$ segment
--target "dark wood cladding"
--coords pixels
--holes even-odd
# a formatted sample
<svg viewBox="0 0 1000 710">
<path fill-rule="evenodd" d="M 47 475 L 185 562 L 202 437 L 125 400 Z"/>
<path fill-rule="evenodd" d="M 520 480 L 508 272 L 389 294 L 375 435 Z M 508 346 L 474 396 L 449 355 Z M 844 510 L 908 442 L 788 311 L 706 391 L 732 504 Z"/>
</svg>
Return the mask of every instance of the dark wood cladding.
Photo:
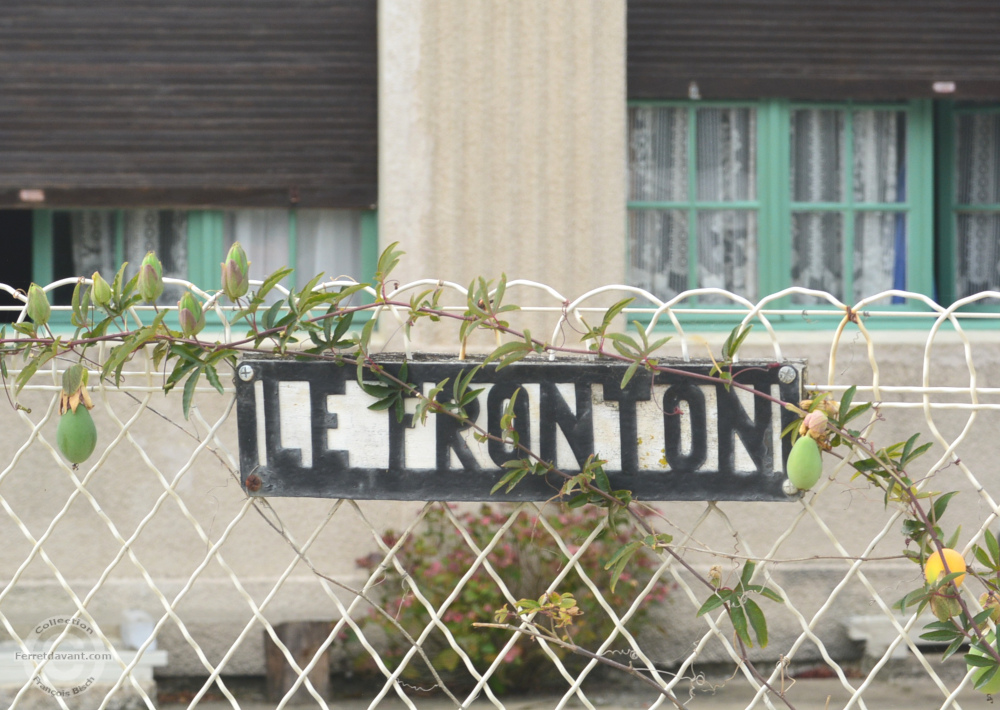
<svg viewBox="0 0 1000 710">
<path fill-rule="evenodd" d="M 376 0 L 4 0 L 0 5 L 0 206 L 24 206 L 19 199 L 19 189 L 45 189 L 45 206 L 287 206 L 297 200 L 302 207 L 371 207 L 376 201 L 377 131 Z"/>
<path fill-rule="evenodd" d="M 938 0 L 870 0 L 865 2 L 841 0 L 628 0 L 628 94 L 631 99 L 687 98 L 691 82 L 696 82 L 702 98 L 895 99 L 942 97 L 933 87 L 934 82 L 955 82 L 955 92 L 944 98 L 1000 99 L 1000 3 L 995 0 L 956 1 Z"/>
</svg>

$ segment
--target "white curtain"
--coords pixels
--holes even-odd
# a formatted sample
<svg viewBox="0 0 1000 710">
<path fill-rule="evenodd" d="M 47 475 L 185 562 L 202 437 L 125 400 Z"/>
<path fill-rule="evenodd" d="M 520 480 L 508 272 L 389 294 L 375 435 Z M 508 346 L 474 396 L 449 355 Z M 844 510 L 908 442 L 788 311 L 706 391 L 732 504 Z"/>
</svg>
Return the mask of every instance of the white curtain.
<svg viewBox="0 0 1000 710">
<path fill-rule="evenodd" d="M 300 283 L 323 271 L 326 279 L 335 279 L 342 276 L 361 280 L 365 275 L 361 274 L 361 213 L 357 211 L 343 210 L 303 210 L 298 211 L 297 232 L 297 268 Z"/>
<path fill-rule="evenodd" d="M 163 276 L 186 279 L 188 269 L 186 212 L 175 210 L 135 209 L 121 211 L 124 260 L 129 263 L 125 274 L 129 279 L 136 274 L 143 258 L 148 251 L 155 251 L 163 267 Z M 120 266 L 115 260 L 115 250 L 118 210 L 78 210 L 70 213 L 70 225 L 74 275 L 90 276 L 96 270 L 110 282 Z M 183 293 L 183 288 L 168 286 L 159 300 L 163 304 L 174 304 Z"/>
<path fill-rule="evenodd" d="M 969 204 L 1000 204 L 1000 114 L 966 114 L 959 116 L 956 125 L 956 184 L 955 201 L 958 205 Z M 987 212 L 957 213 L 955 242 L 956 256 L 956 297 L 960 298 L 985 290 L 1000 290 L 1000 214 Z"/>
<path fill-rule="evenodd" d="M 629 201 L 688 202 L 692 200 L 726 202 L 756 199 L 756 113 L 752 108 L 699 109 L 696 114 L 696 195 L 690 195 L 688 154 L 689 116 L 687 108 L 635 107 L 629 109 Z M 632 208 L 628 214 L 629 282 L 647 289 L 664 299 L 693 286 L 689 281 L 689 214 L 686 210 Z M 746 210 L 705 209 L 697 213 L 696 229 L 698 286 L 716 286 L 757 298 L 756 253 L 757 238 L 756 213 Z M 722 298 L 704 298 L 705 302 L 726 301 Z"/>
<path fill-rule="evenodd" d="M 854 211 L 853 293 L 844 295 L 844 214 L 839 211 L 797 211 L 792 213 L 792 285 L 828 291 L 839 298 L 858 299 L 889 288 L 906 288 L 906 219 L 901 212 L 862 210 Z M 844 203 L 846 111 L 809 109 L 793 111 L 791 123 L 791 188 L 793 202 Z M 888 111 L 860 110 L 852 113 L 853 132 L 851 178 L 852 197 L 855 204 L 896 203 L 905 201 L 905 113 Z M 810 297 L 796 295 L 792 301 L 805 304 L 823 301 Z"/>
<path fill-rule="evenodd" d="M 300 287 L 322 271 L 326 279 L 346 276 L 359 280 L 364 276 L 361 272 L 361 215 L 360 211 L 309 209 L 298 210 L 296 217 L 296 264 L 290 264 L 291 246 L 289 211 L 279 209 L 248 209 L 227 212 L 225 222 L 225 235 L 226 249 L 235 241 L 239 241 L 249 256 L 251 278 L 262 280 L 279 268 L 290 266 L 296 269 L 296 280 Z"/>
</svg>

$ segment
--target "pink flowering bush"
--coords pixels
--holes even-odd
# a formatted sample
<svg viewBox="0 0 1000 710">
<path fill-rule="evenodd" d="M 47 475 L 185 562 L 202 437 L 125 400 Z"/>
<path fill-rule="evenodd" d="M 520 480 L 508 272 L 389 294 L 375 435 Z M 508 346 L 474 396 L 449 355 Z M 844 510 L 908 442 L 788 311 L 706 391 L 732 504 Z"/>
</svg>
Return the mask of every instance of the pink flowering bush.
<svg viewBox="0 0 1000 710">
<path fill-rule="evenodd" d="M 473 627 L 474 622 L 493 622 L 494 611 L 510 603 L 488 571 L 480 564 L 440 618 L 481 675 L 485 673 L 503 650 L 503 659 L 489 682 L 495 692 L 537 689 L 565 682 L 540 645 L 522 636 L 510 649 L 504 650 L 512 634 L 508 631 Z M 444 505 L 431 509 L 420 526 L 401 546 L 396 556 L 430 604 L 438 610 L 476 561 L 476 556 L 449 517 L 449 511 L 459 520 L 479 549 L 484 549 L 512 515 L 513 507 L 482 505 L 477 511 L 461 512 Z M 559 574 L 569 559 L 535 515 L 520 513 L 486 558 L 515 599 L 539 597 Z M 637 531 L 621 524 L 615 532 L 605 531 L 582 554 L 579 564 L 620 618 L 649 582 L 659 563 L 653 555 L 637 554 L 612 593 L 605 565 L 619 547 L 635 538 Z M 613 631 L 613 623 L 575 569 L 564 578 L 554 591 L 574 594 L 582 613 L 569 631 L 573 642 L 594 651 Z M 380 603 L 416 639 L 430 621 L 430 614 L 393 568 L 377 588 Z M 593 508 L 572 509 L 548 505 L 542 515 L 564 542 L 570 555 L 578 551 L 600 518 Z M 436 669 L 451 689 L 469 688 L 476 682 L 441 630 L 435 628 L 422 646 Z M 381 655 L 392 671 L 411 646 L 383 616 L 372 610 L 363 627 L 365 635 L 387 639 Z M 634 634 L 648 625 L 648 605 L 664 601 L 670 588 L 660 581 L 648 592 L 626 627 Z M 413 685 L 429 689 L 435 682 L 421 659 L 415 655 L 408 663 L 401 678 Z M 587 659 L 550 646 L 571 671 L 582 668 Z M 352 648 L 361 670 L 375 671 L 374 661 L 361 648 Z M 383 560 L 380 553 L 357 560 L 358 565 L 373 572 Z M 383 539 L 391 547 L 398 541 L 398 535 L 388 531 Z M 612 648 L 627 648 L 627 642 L 619 636 Z M 375 625 L 382 633 L 368 633 Z"/>
</svg>

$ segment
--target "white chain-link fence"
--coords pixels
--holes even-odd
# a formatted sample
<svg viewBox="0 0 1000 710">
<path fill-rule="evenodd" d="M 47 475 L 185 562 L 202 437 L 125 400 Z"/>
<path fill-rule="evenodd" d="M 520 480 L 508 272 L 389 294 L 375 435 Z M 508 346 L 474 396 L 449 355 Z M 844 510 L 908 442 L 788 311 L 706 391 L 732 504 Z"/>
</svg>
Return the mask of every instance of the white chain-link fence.
<svg viewBox="0 0 1000 710">
<path fill-rule="evenodd" d="M 613 660 L 664 686 L 689 708 L 714 685 L 740 685 L 752 691 L 746 707 L 785 707 L 780 691 L 793 705 L 807 675 L 834 678 L 843 692 L 833 706 L 865 708 L 866 689 L 892 673 L 917 672 L 938 687 L 937 707 L 956 707 L 972 688 L 961 654 L 941 665 L 939 649 L 918 638 L 927 619 L 893 609 L 893 603 L 923 581 L 919 567 L 902 558 L 901 514 L 844 464 L 829 460 L 820 485 L 789 503 L 655 503 L 647 509 L 651 525 L 674 536 L 674 551 L 703 576 L 718 564 L 725 584 L 735 583 L 746 560 L 758 562 L 754 581 L 776 590 L 784 602 L 760 600 L 771 633 L 768 647 L 748 649 L 760 677 L 744 662 L 729 620 L 721 610 L 695 617 L 709 593 L 675 558 L 643 550 L 612 594 L 604 564 L 628 529 L 611 532 L 599 511 L 529 503 L 518 506 L 249 498 L 239 484 L 233 386 L 220 395 L 206 383 L 198 388 L 189 421 L 148 357 L 138 357 L 128 365 L 120 388 L 91 377 L 99 442 L 93 457 L 74 469 L 54 447 L 62 360 L 35 376 L 14 405 L 11 385 L 20 361 L 8 361 L 0 489 L 2 558 L 0 695 L 12 707 L 157 707 L 154 669 L 164 699 L 195 707 L 213 700 L 238 709 L 247 702 L 247 679 L 265 676 L 267 653 L 289 664 L 294 684 L 281 690 L 279 708 L 299 698 L 324 709 L 348 691 L 374 707 L 388 697 L 414 707 L 431 695 L 462 706 L 477 699 L 503 708 L 509 690 L 532 688 L 560 707 L 570 703 L 593 707 L 593 693 L 617 679 L 655 707 L 672 701 L 600 661 Z M 639 292 L 652 305 L 626 314 L 675 337 L 664 347 L 664 356 L 707 359 L 738 320 L 756 326 L 740 357 L 807 358 L 811 389 L 839 395 L 856 384 L 857 400 L 877 403 L 866 437 L 882 447 L 918 433 L 935 445 L 909 472 L 923 491 L 959 491 L 942 525 L 949 532 L 962 525 L 957 544 L 971 564 L 971 547 L 997 531 L 998 365 L 997 313 L 977 308 L 1000 294 L 981 294 L 945 310 L 913 293 L 885 293 L 847 309 L 829 295 L 798 291 L 775 294 L 755 304 L 716 290 L 701 290 L 664 303 Z M 637 292 L 617 285 L 572 299 L 536 283 L 510 282 L 507 299 L 525 308 L 510 316 L 570 347 L 611 298 Z M 510 631 L 480 628 L 499 607 L 546 591 L 573 592 L 585 613 L 574 625 L 573 639 L 594 655 L 584 657 Z M 421 350 L 425 324 L 404 340 L 403 311 L 389 308 L 377 314 L 385 349 Z M 464 288 L 429 280 L 400 287 L 393 299 L 441 286 L 444 307 L 464 311 Z M 304 657 L 285 633 L 289 621 L 322 632 Z M 732 307 L 704 309 L 703 325 L 690 322 L 698 295 L 725 296 Z M 30 655 L 59 638 L 72 659 Z M 243 334 L 225 322 L 229 312 L 217 306 L 219 341 Z M 793 295 L 818 297 L 822 305 L 775 308 Z M 458 342 L 427 335 L 428 346 L 458 351 Z M 906 298 L 908 310 L 886 305 L 893 296 Z M 150 319 L 150 310 L 135 309 L 136 323 Z"/>
</svg>

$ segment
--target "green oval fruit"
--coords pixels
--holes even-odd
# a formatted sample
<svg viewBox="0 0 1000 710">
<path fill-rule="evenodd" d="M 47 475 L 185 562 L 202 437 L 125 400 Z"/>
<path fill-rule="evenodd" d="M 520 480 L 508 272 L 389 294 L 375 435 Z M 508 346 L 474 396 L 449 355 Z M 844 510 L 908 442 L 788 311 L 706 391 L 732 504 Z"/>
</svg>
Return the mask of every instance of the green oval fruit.
<svg viewBox="0 0 1000 710">
<path fill-rule="evenodd" d="M 984 694 L 996 695 L 1000 690 L 1000 672 L 983 687 L 977 689 Z M 972 672 L 971 680 L 973 685 L 987 673 L 992 669 L 988 667 L 974 666 L 967 663 L 968 670 Z M 969 650 L 970 654 L 983 657 L 988 657 L 986 653 L 973 646 Z M 983 638 L 987 643 L 992 644 L 995 642 L 995 636 L 992 631 Z"/>
<path fill-rule="evenodd" d="M 61 416 L 57 431 L 57 444 L 60 450 L 69 461 L 75 464 L 82 463 L 88 459 L 95 449 L 97 441 L 97 430 L 89 410 L 81 404 L 75 411 L 69 409 Z"/>
<path fill-rule="evenodd" d="M 822 473 L 822 460 L 818 444 L 814 439 L 808 436 L 802 436 L 797 439 L 789 454 L 786 465 L 788 477 L 799 490 L 808 490 L 816 484 Z"/>
</svg>

